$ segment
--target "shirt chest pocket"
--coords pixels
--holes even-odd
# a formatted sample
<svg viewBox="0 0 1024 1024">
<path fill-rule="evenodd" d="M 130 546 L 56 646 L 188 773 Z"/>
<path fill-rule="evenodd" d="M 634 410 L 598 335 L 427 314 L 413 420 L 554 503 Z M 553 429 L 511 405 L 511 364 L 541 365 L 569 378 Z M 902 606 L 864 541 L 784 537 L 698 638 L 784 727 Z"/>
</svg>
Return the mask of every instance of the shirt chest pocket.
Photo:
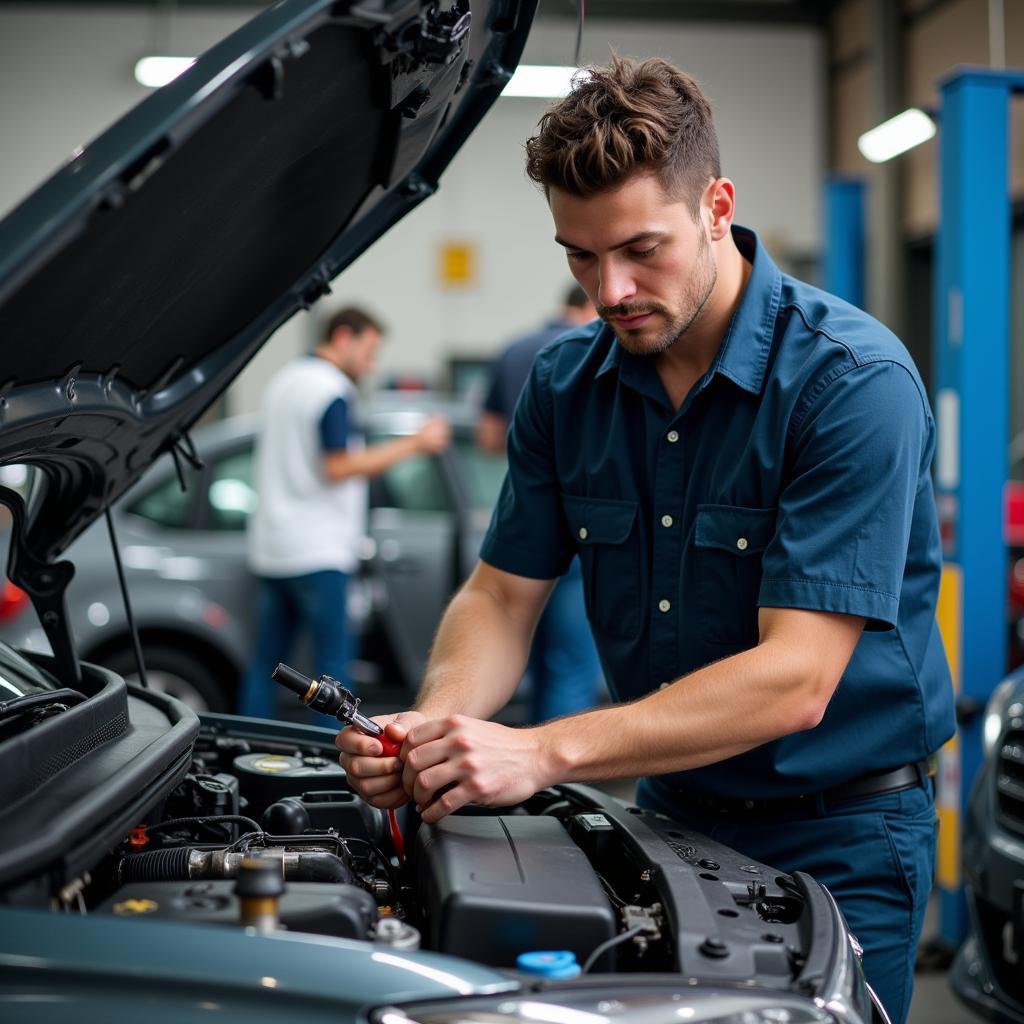
<svg viewBox="0 0 1024 1024">
<path fill-rule="evenodd" d="M 596 631 L 606 635 L 631 638 L 637 635 L 640 625 L 640 566 L 636 501 L 591 498 L 562 494 L 562 503 L 569 529 L 578 546 L 583 571 L 586 605 L 589 620 Z"/>
<path fill-rule="evenodd" d="M 757 604 L 762 572 L 762 555 L 775 533 L 777 510 L 718 505 L 698 505 L 694 534 L 698 621 L 702 637 L 707 642 L 743 649 L 755 646 L 758 640 Z"/>
</svg>

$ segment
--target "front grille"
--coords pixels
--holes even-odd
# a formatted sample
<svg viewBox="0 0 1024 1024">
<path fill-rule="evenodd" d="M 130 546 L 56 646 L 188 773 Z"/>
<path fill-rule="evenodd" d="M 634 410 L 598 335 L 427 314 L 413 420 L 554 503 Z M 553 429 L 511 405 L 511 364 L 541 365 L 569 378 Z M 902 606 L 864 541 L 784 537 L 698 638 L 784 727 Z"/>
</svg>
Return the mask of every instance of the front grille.
<svg viewBox="0 0 1024 1024">
<path fill-rule="evenodd" d="M 1009 828 L 1024 833 L 1024 728 L 1011 728 L 1004 734 L 998 756 L 996 768 L 996 783 L 998 807 L 1001 820 Z"/>
</svg>

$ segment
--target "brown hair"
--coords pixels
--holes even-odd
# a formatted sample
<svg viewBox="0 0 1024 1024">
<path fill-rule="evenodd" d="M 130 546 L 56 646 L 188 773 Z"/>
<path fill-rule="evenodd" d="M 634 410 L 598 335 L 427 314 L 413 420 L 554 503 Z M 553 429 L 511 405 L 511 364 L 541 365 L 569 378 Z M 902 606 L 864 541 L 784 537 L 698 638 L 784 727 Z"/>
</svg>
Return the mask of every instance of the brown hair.
<svg viewBox="0 0 1024 1024">
<path fill-rule="evenodd" d="M 541 117 L 538 134 L 526 142 L 528 176 L 549 191 L 553 186 L 583 198 L 618 187 L 635 173 L 646 170 L 656 173 L 668 196 L 686 195 L 694 214 L 708 179 L 720 177 L 719 149 L 710 104 L 695 80 L 663 59 L 649 59 L 641 62 L 613 56 L 609 66 L 590 68 L 575 78 L 573 90 Z"/>
<path fill-rule="evenodd" d="M 381 334 L 385 334 L 385 329 L 378 320 L 364 310 L 354 306 L 349 306 L 341 309 L 332 315 L 326 322 L 324 329 L 324 341 L 329 341 L 335 332 L 342 328 L 348 328 L 352 334 L 358 336 L 368 329 L 372 329 Z"/>
</svg>

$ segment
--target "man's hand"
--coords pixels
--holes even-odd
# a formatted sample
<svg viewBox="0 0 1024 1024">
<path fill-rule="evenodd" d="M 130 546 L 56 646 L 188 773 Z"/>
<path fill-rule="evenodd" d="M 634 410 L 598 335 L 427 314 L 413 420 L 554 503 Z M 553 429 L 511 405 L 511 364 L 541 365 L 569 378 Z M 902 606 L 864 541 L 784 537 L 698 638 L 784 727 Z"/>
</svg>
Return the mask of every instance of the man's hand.
<svg viewBox="0 0 1024 1024">
<path fill-rule="evenodd" d="M 422 810 L 422 821 L 433 823 L 468 803 L 486 806 L 503 806 L 515 804 L 555 781 L 538 731 L 534 729 L 515 729 L 461 715 L 453 715 L 414 726 L 408 733 L 402 752 L 404 789 Z"/>
<path fill-rule="evenodd" d="M 451 428 L 447 419 L 440 415 L 436 415 L 429 418 L 419 429 L 416 434 L 421 452 L 428 454 L 437 454 L 447 449 L 451 441 Z"/>
<path fill-rule="evenodd" d="M 395 808 L 407 802 L 408 796 L 402 785 L 403 764 L 401 758 L 380 756 L 383 749 L 381 742 L 353 727 L 346 727 L 339 732 L 335 744 L 340 751 L 339 762 L 346 772 L 350 786 L 372 806 L 385 809 Z M 409 711 L 391 715 L 377 716 L 371 720 L 385 727 L 385 735 L 400 745 L 405 742 L 410 729 L 426 721 L 420 712 Z"/>
</svg>

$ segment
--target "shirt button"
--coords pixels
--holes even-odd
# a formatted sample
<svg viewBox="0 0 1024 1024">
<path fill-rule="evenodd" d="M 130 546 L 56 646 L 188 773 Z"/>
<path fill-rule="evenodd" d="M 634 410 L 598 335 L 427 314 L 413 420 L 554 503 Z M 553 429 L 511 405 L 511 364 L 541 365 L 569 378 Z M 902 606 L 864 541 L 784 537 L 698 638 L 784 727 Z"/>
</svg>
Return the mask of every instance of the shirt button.
<svg viewBox="0 0 1024 1024">
<path fill-rule="evenodd" d="M 677 431 L 671 430 L 667 435 L 667 441 L 670 443 L 675 443 L 679 440 L 679 435 Z"/>
<path fill-rule="evenodd" d="M 748 546 L 748 541 L 745 537 L 741 537 L 737 539 L 736 544 L 737 548 L 741 551 L 745 551 Z"/>
<path fill-rule="evenodd" d="M 661 683 L 658 688 L 659 690 L 663 690 L 670 686 L 671 684 L 672 683 L 666 681 Z"/>
<path fill-rule="evenodd" d="M 586 527 L 581 527 L 578 532 L 579 539 L 585 540 L 588 536 L 588 531 Z M 745 541 L 744 544 L 745 547 Z"/>
<path fill-rule="evenodd" d="M 672 516 L 668 515 L 664 515 L 661 519 L 661 523 L 663 527 L 670 528 L 673 524 L 673 520 Z"/>
<path fill-rule="evenodd" d="M 671 604 L 667 599 L 663 599 L 659 602 L 658 607 L 661 612 L 666 613 L 671 609 Z"/>
</svg>

